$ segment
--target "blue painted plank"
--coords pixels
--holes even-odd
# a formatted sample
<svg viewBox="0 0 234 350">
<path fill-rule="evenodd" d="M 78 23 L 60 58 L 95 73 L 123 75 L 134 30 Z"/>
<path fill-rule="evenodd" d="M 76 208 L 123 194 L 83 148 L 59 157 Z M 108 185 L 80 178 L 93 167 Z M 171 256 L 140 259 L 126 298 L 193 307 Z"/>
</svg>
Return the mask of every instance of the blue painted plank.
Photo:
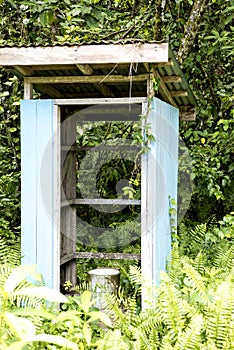
<svg viewBox="0 0 234 350">
<path fill-rule="evenodd" d="M 23 100 L 21 103 L 21 233 L 21 244 L 22 264 L 37 264 L 37 246 L 36 241 L 37 221 L 36 213 L 37 211 L 36 190 L 37 176 L 36 155 L 37 153 L 35 141 L 37 137 L 37 118 L 36 101 Z"/>
<path fill-rule="evenodd" d="M 37 100 L 37 118 L 38 122 L 37 127 L 37 159 L 38 175 L 37 198 L 37 259 L 38 267 L 44 278 L 47 286 L 52 287 L 53 285 L 53 236 L 54 232 L 53 213 L 53 208 L 52 204 L 53 200 L 53 142 L 53 100 Z"/>
<path fill-rule="evenodd" d="M 43 275 L 46 286 L 58 288 L 59 263 L 56 264 L 55 254 L 57 254 L 57 247 L 59 231 L 54 221 L 58 216 L 55 212 L 59 210 L 55 204 L 56 181 L 56 176 L 55 172 L 59 170 L 56 163 L 60 150 L 54 148 L 54 134 L 57 125 L 56 122 L 57 118 L 54 114 L 53 100 L 25 100 L 21 102 L 21 119 L 22 127 L 21 132 L 22 154 L 22 245 L 21 249 L 24 256 L 21 263 L 37 264 L 39 272 Z M 59 174 L 58 172 L 57 180 L 59 183 Z"/>
<path fill-rule="evenodd" d="M 152 255 L 152 280 L 158 285 L 159 283 L 160 271 L 166 269 L 166 261 L 170 252 L 171 244 L 171 230 L 169 210 L 170 207 L 169 198 L 177 199 L 178 154 L 178 139 L 179 113 L 178 109 L 154 97 L 152 105 L 152 109 L 149 115 L 149 120 L 153 133 L 156 137 L 156 142 L 152 143 L 150 151 L 148 155 L 149 169 L 148 182 L 149 180 L 149 209 L 149 215 L 151 218 L 151 222 L 149 222 L 152 239 L 153 250 Z"/>
</svg>

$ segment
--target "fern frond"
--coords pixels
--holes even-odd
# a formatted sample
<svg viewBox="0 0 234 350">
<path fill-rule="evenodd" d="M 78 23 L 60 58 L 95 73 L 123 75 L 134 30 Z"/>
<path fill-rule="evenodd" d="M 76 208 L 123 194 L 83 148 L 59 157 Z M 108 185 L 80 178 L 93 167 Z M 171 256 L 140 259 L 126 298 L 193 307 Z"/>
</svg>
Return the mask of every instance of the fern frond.
<svg viewBox="0 0 234 350">
<path fill-rule="evenodd" d="M 1 237 L 0 235 L 0 264 L 6 264 L 14 266 L 18 266 L 20 263 L 20 257 L 21 259 L 20 250 L 20 244 L 19 240 L 10 243 L 5 237 Z"/>
<path fill-rule="evenodd" d="M 207 225 L 205 224 L 200 224 L 191 229 L 187 228 L 184 224 L 181 224 L 178 231 L 180 246 L 179 244 L 180 251 L 182 255 L 186 254 L 187 255 L 193 256 L 195 257 L 201 249 L 203 244 L 204 243 L 207 230 Z"/>
<path fill-rule="evenodd" d="M 193 265 L 197 272 L 201 275 L 203 275 L 205 271 L 206 261 L 204 254 L 201 252 L 199 252 L 195 258 L 194 261 Z"/>
<path fill-rule="evenodd" d="M 182 300 L 182 295 L 180 291 L 178 291 L 168 276 L 165 274 L 162 275 L 162 279 L 159 291 L 158 303 L 157 304 L 160 317 L 166 326 L 171 342 L 176 342 L 178 335 L 185 326 L 187 320 L 186 316 L 190 314 L 191 310 L 190 306 L 185 302 L 187 301 Z"/>
<path fill-rule="evenodd" d="M 201 315 L 197 315 L 191 319 L 191 321 L 184 331 L 179 334 L 178 339 L 178 340 L 175 345 L 174 350 L 195 350 L 200 348 L 201 342 L 201 333 L 203 325 L 203 319 Z"/>
<path fill-rule="evenodd" d="M 234 315 L 233 311 L 234 299 L 234 290 L 233 283 L 228 281 L 224 281 L 218 286 L 217 290 L 213 294 L 213 305 L 208 308 L 206 313 L 207 319 L 207 324 L 206 328 L 208 337 L 211 340 L 216 344 L 217 348 L 224 349 L 227 343 L 231 346 L 231 340 L 232 342 L 231 334 L 233 331 L 233 325 Z"/>
<path fill-rule="evenodd" d="M 158 349 L 161 343 L 161 330 L 163 329 L 163 325 L 158 316 L 157 313 L 156 309 L 147 309 L 139 315 L 137 316 L 135 324 L 135 331 L 134 333 L 139 349 Z"/>
<path fill-rule="evenodd" d="M 148 334 L 144 332 L 140 332 L 140 331 L 138 328 L 135 332 L 137 338 L 136 340 L 137 348 L 135 344 L 135 348 L 139 349 L 154 350 L 158 350 L 161 342 L 158 330 L 157 328 L 152 328 L 150 333 Z"/>
<path fill-rule="evenodd" d="M 170 278 L 175 282 L 179 277 L 181 277 L 182 270 L 181 269 L 181 257 L 178 242 L 175 242 L 172 247 L 172 248 L 169 261 L 167 267 Z"/>
<path fill-rule="evenodd" d="M 121 325 L 122 322 L 124 322 L 124 316 L 123 311 L 121 308 L 122 297 L 118 297 L 114 294 L 107 294 L 105 297 L 104 304 L 103 302 L 105 312 L 112 318 L 115 323 L 116 326 Z"/>
<path fill-rule="evenodd" d="M 130 266 L 129 269 L 129 274 L 130 278 L 133 283 L 141 284 L 142 282 L 142 277 L 141 268 L 137 266 Z"/>
<path fill-rule="evenodd" d="M 200 224 L 198 225 L 197 225 L 192 229 L 189 232 L 189 236 L 192 244 L 196 242 L 198 245 L 199 246 L 204 241 L 207 230 L 207 225 L 205 224 Z"/>
<path fill-rule="evenodd" d="M 8 278 L 11 274 L 14 268 L 14 266 L 7 264 L 0 264 L 0 287 L 3 287 L 4 284 Z"/>
<path fill-rule="evenodd" d="M 130 347 L 129 343 L 122 335 L 120 331 L 121 330 L 113 330 L 115 331 L 109 330 L 106 334 L 105 332 L 104 338 L 100 340 L 98 340 L 97 345 L 97 349 L 100 350 L 109 350 L 113 349 L 124 350 L 129 350 L 133 348 L 131 347 Z"/>
<path fill-rule="evenodd" d="M 161 344 L 159 348 L 161 350 L 174 350 L 174 346 L 172 346 L 172 343 L 170 337 L 168 333 L 167 333 L 164 335 L 163 336 L 161 340 Z"/>
<path fill-rule="evenodd" d="M 198 271 L 196 271 L 196 270 L 189 261 L 188 259 L 183 258 L 182 261 L 184 273 L 186 274 L 186 283 L 194 293 L 196 295 L 200 298 L 196 298 L 198 302 L 202 304 L 206 304 L 209 302 L 209 298 L 207 292 L 206 282 L 205 278 L 200 275 Z"/>
<path fill-rule="evenodd" d="M 133 296 L 129 298 L 126 298 L 122 304 L 122 306 L 124 310 L 124 314 L 126 318 L 126 321 L 135 325 L 136 317 L 139 311 L 139 308 L 135 297 Z"/>
<path fill-rule="evenodd" d="M 140 254 L 141 249 L 140 240 L 136 241 L 135 240 L 134 244 L 129 244 L 128 246 L 123 249 L 123 253 L 139 254 Z"/>
<path fill-rule="evenodd" d="M 222 247 L 221 246 L 217 248 L 216 252 L 216 256 L 214 260 L 214 266 L 225 269 L 225 270 L 229 270 L 233 267 L 234 263 L 234 246 L 232 243 L 229 248 L 230 249 L 225 249 Z"/>
</svg>

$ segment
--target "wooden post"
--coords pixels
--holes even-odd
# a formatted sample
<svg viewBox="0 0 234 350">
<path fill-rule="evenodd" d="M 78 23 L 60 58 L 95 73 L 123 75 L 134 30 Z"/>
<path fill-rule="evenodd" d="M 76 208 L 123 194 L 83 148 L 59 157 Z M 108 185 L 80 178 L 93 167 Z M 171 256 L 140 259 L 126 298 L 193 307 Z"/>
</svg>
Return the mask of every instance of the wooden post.
<svg viewBox="0 0 234 350">
<path fill-rule="evenodd" d="M 67 205 L 67 206 L 61 207 L 61 249 L 60 247 L 61 257 L 76 253 L 76 207 Z M 75 200 L 76 196 L 76 153 L 68 151 L 62 159 L 62 175 L 61 202 L 72 200 Z M 76 138 L 76 119 L 73 117 L 63 116 L 63 121 L 61 127 L 61 142 L 63 146 L 71 146 L 75 144 Z M 74 259 L 61 267 L 61 282 L 62 284 L 67 281 L 70 281 L 75 288 L 76 282 L 76 260 Z"/>
<path fill-rule="evenodd" d="M 28 77 L 25 77 L 24 80 L 24 99 L 26 100 L 30 99 L 29 100 L 33 98 L 33 85 L 30 81 Z"/>
</svg>

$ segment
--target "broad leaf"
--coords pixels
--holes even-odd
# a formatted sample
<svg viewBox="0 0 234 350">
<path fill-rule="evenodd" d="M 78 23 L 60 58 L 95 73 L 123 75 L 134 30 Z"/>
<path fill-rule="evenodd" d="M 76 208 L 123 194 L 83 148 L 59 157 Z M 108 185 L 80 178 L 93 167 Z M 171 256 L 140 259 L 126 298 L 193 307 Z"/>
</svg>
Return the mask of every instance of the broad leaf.
<svg viewBox="0 0 234 350">
<path fill-rule="evenodd" d="M 56 290 L 54 289 L 50 289 L 46 287 L 40 287 L 35 286 L 31 287 L 27 287 L 23 288 L 13 294 L 16 295 L 24 295 L 28 297 L 32 297 L 47 300 L 45 301 L 60 303 L 66 303 L 68 300 L 65 296 Z"/>
<path fill-rule="evenodd" d="M 21 317 L 16 316 L 10 313 L 6 312 L 4 316 L 7 323 L 10 328 L 10 330 L 12 330 L 20 340 L 25 341 L 26 338 L 34 336 L 36 331 L 35 332 L 35 328 L 32 322 L 28 319 Z"/>
<path fill-rule="evenodd" d="M 89 318 L 88 322 L 92 322 L 96 320 L 100 320 L 102 322 L 107 326 L 109 327 L 113 327 L 112 326 L 111 320 L 108 315 L 102 312 L 98 311 L 91 311 L 93 312 L 89 312 L 90 320 Z"/>
<path fill-rule="evenodd" d="M 27 343 L 32 342 L 42 342 L 55 344 L 66 348 L 72 350 L 78 350 L 78 346 L 75 343 L 68 340 L 60 336 L 55 335 L 43 334 L 39 334 L 27 339 Z"/>
<path fill-rule="evenodd" d="M 6 281 L 4 285 L 4 287 L 5 291 L 9 294 L 13 292 L 18 285 L 30 275 L 31 276 L 33 276 L 36 272 L 36 266 L 34 265 L 22 265 L 17 267 L 12 271 L 12 272 L 8 279 Z"/>
</svg>

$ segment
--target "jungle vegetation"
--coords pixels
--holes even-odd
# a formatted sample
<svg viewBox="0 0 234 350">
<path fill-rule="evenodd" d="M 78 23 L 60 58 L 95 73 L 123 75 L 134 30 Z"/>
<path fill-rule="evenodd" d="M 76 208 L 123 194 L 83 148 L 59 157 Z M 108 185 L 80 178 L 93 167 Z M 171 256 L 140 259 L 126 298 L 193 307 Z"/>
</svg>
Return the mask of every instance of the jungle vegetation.
<svg viewBox="0 0 234 350">
<path fill-rule="evenodd" d="M 42 278 L 37 275 L 34 267 L 19 267 L 20 220 L 20 100 L 23 94 L 22 82 L 9 71 L 1 69 L 0 76 L 0 276 L 0 348 L 5 349 L 126 349 L 204 349 L 209 350 L 234 348 L 233 288 L 234 284 L 233 267 L 234 211 L 233 204 L 234 172 L 233 157 L 234 153 L 233 60 L 233 24 L 234 0 L 228 0 L 86 0 L 73 1 L 48 0 L 0 0 L 0 46 L 13 45 L 78 43 L 100 41 L 123 41 L 137 38 L 146 41 L 168 39 L 172 48 L 195 95 L 197 103 L 197 119 L 192 122 L 180 121 L 180 135 L 189 153 L 192 169 L 188 174 L 193 183 L 193 190 L 189 207 L 177 231 L 173 236 L 173 247 L 171 257 L 168 262 L 168 272 L 163 274 L 161 283 L 154 300 L 149 297 L 150 308 L 141 312 L 139 303 L 142 278 L 136 265 L 122 264 L 123 287 L 118 296 L 107 297 L 105 314 L 95 309 L 90 292 L 86 290 L 68 298 L 44 288 Z M 139 241 L 134 245 L 124 247 L 127 252 L 139 251 Z M 184 172 L 186 165 L 183 161 L 184 148 L 180 148 L 180 167 Z M 88 134 L 93 140 L 100 135 L 92 130 Z M 137 192 L 139 185 L 135 176 L 133 188 Z M 186 201 L 182 182 L 180 196 Z M 61 310 L 53 306 L 62 303 Z M 87 260 L 85 270 L 91 265 Z M 100 185 L 104 181 L 100 173 Z M 83 276 L 83 268 L 77 271 Z"/>
</svg>

